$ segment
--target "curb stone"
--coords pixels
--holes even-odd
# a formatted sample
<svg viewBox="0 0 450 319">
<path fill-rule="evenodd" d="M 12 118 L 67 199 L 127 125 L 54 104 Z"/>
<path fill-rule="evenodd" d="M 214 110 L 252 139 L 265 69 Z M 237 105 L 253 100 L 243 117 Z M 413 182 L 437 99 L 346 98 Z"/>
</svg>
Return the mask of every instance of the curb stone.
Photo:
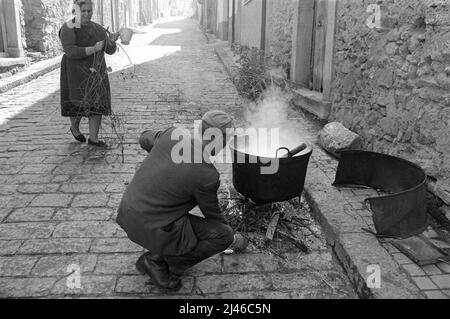
<svg viewBox="0 0 450 319">
<path fill-rule="evenodd" d="M 29 82 L 59 68 L 62 56 L 62 55 L 56 57 L 33 64 L 23 71 L 13 75 L 4 79 L 0 79 L 0 94 L 8 91 L 19 86 Z"/>
<path fill-rule="evenodd" d="M 313 211 L 323 228 L 328 242 L 333 248 L 335 254 L 346 271 L 358 294 L 361 298 L 382 299 L 420 299 L 424 298 L 420 291 L 410 280 L 400 267 L 374 236 L 361 230 L 365 225 L 360 221 L 350 218 L 344 211 L 345 198 L 340 194 L 338 190 L 332 187 L 329 178 L 319 169 L 309 169 L 305 185 L 305 195 Z M 367 268 L 372 265 L 379 265 L 381 272 L 381 288 L 368 288 L 366 281 L 370 273 Z"/>
</svg>

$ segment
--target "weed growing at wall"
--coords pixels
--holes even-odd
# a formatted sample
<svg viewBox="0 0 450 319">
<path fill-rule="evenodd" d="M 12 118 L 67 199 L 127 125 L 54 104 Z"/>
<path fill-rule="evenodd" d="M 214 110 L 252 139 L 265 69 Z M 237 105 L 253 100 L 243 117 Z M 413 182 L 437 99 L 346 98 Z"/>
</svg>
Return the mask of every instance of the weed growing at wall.
<svg viewBox="0 0 450 319">
<path fill-rule="evenodd" d="M 234 53 L 238 56 L 239 72 L 234 76 L 233 81 L 237 88 L 240 95 L 252 101 L 257 100 L 265 90 L 272 86 L 279 87 L 286 89 L 292 87 L 293 83 L 287 80 L 287 75 L 278 67 L 274 67 L 276 58 L 262 50 L 255 48 L 251 48 L 237 44 L 233 44 L 232 49 Z"/>
<path fill-rule="evenodd" d="M 242 46 L 238 44 L 234 44 L 232 49 L 239 57 L 238 63 L 240 64 L 239 72 L 234 80 L 240 95 L 251 100 L 256 100 L 267 87 L 268 85 L 266 77 L 267 70 L 266 63 L 266 59 L 264 51 L 259 50 L 255 48 L 250 48 L 246 46 Z"/>
</svg>

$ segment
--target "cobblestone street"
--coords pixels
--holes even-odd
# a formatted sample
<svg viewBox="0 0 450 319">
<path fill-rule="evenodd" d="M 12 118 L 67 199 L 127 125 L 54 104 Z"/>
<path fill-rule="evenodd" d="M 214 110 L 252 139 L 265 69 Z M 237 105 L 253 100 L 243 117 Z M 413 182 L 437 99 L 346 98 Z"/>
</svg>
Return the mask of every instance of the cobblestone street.
<svg viewBox="0 0 450 319">
<path fill-rule="evenodd" d="M 59 69 L 33 81 L 0 95 L 0 297 L 33 297 L 56 298 L 64 297 L 161 298 L 357 298 L 347 277 L 325 244 L 317 246 L 310 254 L 292 252 L 285 255 L 285 260 L 273 255 L 253 250 L 241 255 L 218 255 L 196 266 L 183 277 L 183 289 L 175 295 L 162 294 L 147 278 L 138 274 L 134 264 L 144 250 L 130 242 L 115 221 L 116 211 L 127 184 L 147 154 L 137 146 L 139 134 L 147 128 L 162 129 L 175 125 L 190 127 L 207 110 L 220 109 L 229 112 L 239 120 L 244 104 L 214 52 L 213 44 L 209 44 L 194 20 L 173 20 L 145 28 L 146 33 L 135 35 L 130 46 L 124 47 L 135 67 L 121 71 L 129 62 L 123 50 L 106 60 L 113 70 L 110 76 L 114 112 L 123 116 L 125 132 L 124 151 L 116 145 L 105 152 L 74 141 L 69 131 L 69 121 L 60 116 Z M 67 285 L 74 264 L 81 266 L 81 290 Z M 223 174 L 223 188 L 230 184 L 230 167 L 225 165 L 219 169 Z M 87 120 L 82 121 L 82 132 L 88 133 Z M 104 131 L 104 138 L 112 134 Z"/>
</svg>

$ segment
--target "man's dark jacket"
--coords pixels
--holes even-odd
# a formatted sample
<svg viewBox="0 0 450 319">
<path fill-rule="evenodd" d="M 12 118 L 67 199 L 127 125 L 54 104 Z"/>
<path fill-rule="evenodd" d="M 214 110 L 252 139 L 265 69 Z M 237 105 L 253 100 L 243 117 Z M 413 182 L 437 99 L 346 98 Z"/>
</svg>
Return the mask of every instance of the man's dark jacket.
<svg viewBox="0 0 450 319">
<path fill-rule="evenodd" d="M 194 249 L 197 244 L 197 239 L 188 218 L 188 213 L 198 205 L 206 218 L 225 223 L 225 219 L 219 209 L 217 191 L 220 185 L 219 174 L 213 164 L 204 162 L 200 163 L 186 163 L 176 164 L 171 157 L 172 149 L 180 141 L 172 139 L 172 133 L 178 129 L 172 128 L 163 132 L 147 132 L 141 139 L 141 145 L 150 152 L 135 175 L 125 192 L 118 211 L 117 223 L 125 230 L 131 240 L 155 254 L 174 256 L 185 255 Z M 189 140 L 194 149 L 194 139 Z"/>
</svg>

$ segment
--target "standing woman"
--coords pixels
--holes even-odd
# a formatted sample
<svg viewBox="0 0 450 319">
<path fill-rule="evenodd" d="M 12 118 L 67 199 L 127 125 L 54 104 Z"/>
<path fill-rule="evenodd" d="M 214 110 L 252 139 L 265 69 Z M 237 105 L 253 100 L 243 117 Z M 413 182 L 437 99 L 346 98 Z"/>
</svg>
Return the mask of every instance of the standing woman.
<svg viewBox="0 0 450 319">
<path fill-rule="evenodd" d="M 92 0 L 74 0 L 75 8 L 78 4 L 79 10 L 75 10 L 77 17 L 65 23 L 59 33 L 64 53 L 61 64 L 61 109 L 63 117 L 70 117 L 71 125 L 70 131 L 76 140 L 82 143 L 86 142 L 86 138 L 80 131 L 80 122 L 83 117 L 89 118 L 89 145 L 100 147 L 107 147 L 106 143 L 98 139 L 102 116 L 111 115 L 111 98 L 110 87 L 104 53 L 111 55 L 115 53 L 117 48 L 115 42 L 118 38 L 119 34 L 110 34 L 101 26 L 91 21 L 93 13 L 93 5 Z"/>
</svg>

